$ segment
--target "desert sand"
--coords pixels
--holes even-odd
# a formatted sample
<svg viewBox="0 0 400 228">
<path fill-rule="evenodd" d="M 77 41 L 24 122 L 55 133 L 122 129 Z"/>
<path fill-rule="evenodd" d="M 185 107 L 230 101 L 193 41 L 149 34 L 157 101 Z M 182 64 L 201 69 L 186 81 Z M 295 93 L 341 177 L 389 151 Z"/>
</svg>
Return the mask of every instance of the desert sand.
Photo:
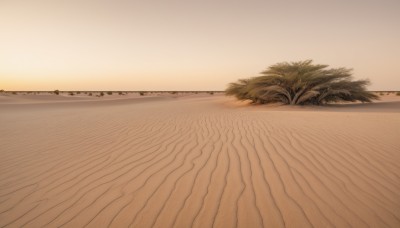
<svg viewBox="0 0 400 228">
<path fill-rule="evenodd" d="M 249 106 L 222 95 L 198 95 L 190 96 L 112 96 L 105 98 L 72 97 L 51 95 L 14 95 L 0 96 L 0 227 L 296 227 L 400 227 L 400 96 L 390 95 L 375 104 L 333 105 L 326 107 Z"/>
</svg>

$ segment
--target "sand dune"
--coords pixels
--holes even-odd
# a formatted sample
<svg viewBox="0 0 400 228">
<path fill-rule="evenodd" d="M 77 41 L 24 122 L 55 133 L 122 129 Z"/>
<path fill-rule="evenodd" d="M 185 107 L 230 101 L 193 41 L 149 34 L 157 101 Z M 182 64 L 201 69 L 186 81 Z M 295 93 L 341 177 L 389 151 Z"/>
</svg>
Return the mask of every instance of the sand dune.
<svg viewBox="0 0 400 228">
<path fill-rule="evenodd" d="M 400 227 L 400 110 L 398 102 L 318 108 L 255 107 L 237 106 L 229 97 L 215 96 L 182 98 L 156 97 L 139 100 L 131 98 L 104 101 L 78 100 L 67 102 L 19 102 L 17 98 L 0 103 L 0 227 Z"/>
</svg>

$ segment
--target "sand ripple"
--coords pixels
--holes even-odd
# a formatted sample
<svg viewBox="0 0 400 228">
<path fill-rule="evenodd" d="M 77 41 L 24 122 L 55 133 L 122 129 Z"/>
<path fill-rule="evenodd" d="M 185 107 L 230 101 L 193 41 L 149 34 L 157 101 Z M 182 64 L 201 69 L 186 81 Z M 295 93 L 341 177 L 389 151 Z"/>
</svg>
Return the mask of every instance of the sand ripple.
<svg viewBox="0 0 400 228">
<path fill-rule="evenodd" d="M 15 108 L 8 106 L 0 111 L 0 227 L 400 227 L 400 116 L 396 113 L 357 112 L 269 111 L 265 109 L 232 108 L 221 104 L 224 98 L 186 99 L 185 98 L 113 105 L 106 104 L 74 105 L 41 104 Z"/>
</svg>

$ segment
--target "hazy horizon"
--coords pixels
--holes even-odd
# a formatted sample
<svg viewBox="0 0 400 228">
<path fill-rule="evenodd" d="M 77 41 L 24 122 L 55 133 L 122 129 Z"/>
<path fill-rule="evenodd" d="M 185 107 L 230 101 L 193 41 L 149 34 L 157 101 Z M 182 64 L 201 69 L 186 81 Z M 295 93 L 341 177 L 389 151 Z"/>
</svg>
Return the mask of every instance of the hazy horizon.
<svg viewBox="0 0 400 228">
<path fill-rule="evenodd" d="M 400 58 L 400 1 L 390 0 L 319 1 L 315 0 L 291 1 L 263 1 L 259 0 L 239 1 L 161 1 L 93 0 L 80 1 L 74 0 L 49 1 L 51 0 L 11 1 L 0 1 L 0 90 L 126 90 L 130 91 L 147 90 L 205 90 L 224 90 L 227 84 L 240 78 L 255 76 L 270 65 L 280 62 L 313 59 L 315 63 L 327 64 L 331 67 L 352 67 L 355 79 L 371 79 L 369 90 L 400 90 L 400 69 L 397 65 Z"/>
</svg>

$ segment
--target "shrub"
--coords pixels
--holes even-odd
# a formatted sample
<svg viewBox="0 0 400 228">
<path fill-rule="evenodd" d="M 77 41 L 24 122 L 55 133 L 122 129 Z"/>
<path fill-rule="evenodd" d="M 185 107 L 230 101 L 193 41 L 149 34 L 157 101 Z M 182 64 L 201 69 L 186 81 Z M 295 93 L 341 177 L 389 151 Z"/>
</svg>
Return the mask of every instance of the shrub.
<svg viewBox="0 0 400 228">
<path fill-rule="evenodd" d="M 1 88 L 0 93 L 3 93 L 5 91 L 2 89 Z"/>
<path fill-rule="evenodd" d="M 214 95 L 214 92 L 210 91 L 209 93 L 210 95 Z"/>
<path fill-rule="evenodd" d="M 400 96 L 400 91 L 395 94 L 398 96 Z"/>
<path fill-rule="evenodd" d="M 173 94 L 177 94 L 179 92 L 175 91 L 172 91 L 169 93 Z"/>
<path fill-rule="evenodd" d="M 54 93 L 55 95 L 59 95 L 60 91 L 58 90 L 54 90 Z"/>
<path fill-rule="evenodd" d="M 108 95 L 112 95 L 114 93 L 110 91 L 107 92 Z"/>
<path fill-rule="evenodd" d="M 139 92 L 140 96 L 144 96 L 145 94 L 145 92 Z"/>
<path fill-rule="evenodd" d="M 17 95 L 17 92 L 12 92 L 13 95 Z"/>
<path fill-rule="evenodd" d="M 90 92 L 89 91 L 88 96 L 92 96 L 92 93 Z"/>
<path fill-rule="evenodd" d="M 234 83 L 231 83 L 226 90 L 226 94 L 235 96 L 238 100 L 250 100 L 254 103 L 280 103 L 294 105 L 307 105 L 305 104 L 320 105 L 333 102 L 347 101 L 352 102 L 356 101 L 369 102 L 374 99 L 379 99 L 376 95 L 371 92 L 366 91 L 366 87 L 370 82 L 367 80 L 352 81 L 351 69 L 339 68 L 326 69 L 329 65 L 314 65 L 310 59 L 305 61 L 287 63 L 286 62 L 273 65 L 261 73 L 261 76 L 245 79 L 241 79 Z"/>
<path fill-rule="evenodd" d="M 102 92 L 100 92 L 100 96 L 104 96 L 104 93 Z"/>
<path fill-rule="evenodd" d="M 72 96 L 74 96 L 74 92 L 69 92 L 68 94 Z"/>
<path fill-rule="evenodd" d="M 124 93 L 120 91 L 120 92 L 117 93 L 120 95 L 124 95 Z"/>
</svg>

